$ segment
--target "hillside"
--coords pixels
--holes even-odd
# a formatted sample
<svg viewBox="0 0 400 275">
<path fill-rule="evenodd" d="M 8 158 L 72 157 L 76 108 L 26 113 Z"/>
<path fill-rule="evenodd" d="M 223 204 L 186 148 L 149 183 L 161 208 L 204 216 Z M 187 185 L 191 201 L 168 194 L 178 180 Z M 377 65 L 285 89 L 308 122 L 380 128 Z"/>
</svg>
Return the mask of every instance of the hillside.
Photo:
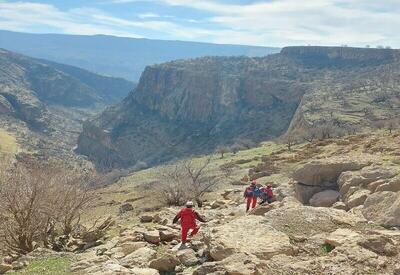
<svg viewBox="0 0 400 275">
<path fill-rule="evenodd" d="M 399 50 L 322 47 L 289 47 L 283 49 L 281 53 L 259 58 L 237 57 L 210 57 L 170 62 L 158 65 L 148 66 L 143 73 L 137 87 L 122 103 L 108 109 L 96 118 L 86 123 L 78 142 L 78 152 L 88 156 L 101 168 L 126 167 L 141 161 L 154 164 L 194 154 L 208 153 L 223 145 L 230 145 L 246 140 L 257 142 L 281 136 L 290 128 L 289 132 L 331 124 L 344 129 L 355 127 L 366 127 L 377 121 L 397 117 L 399 109 L 398 76 L 400 72 Z"/>
<path fill-rule="evenodd" d="M 168 274 L 193 275 L 224 274 L 320 275 L 325 274 L 398 274 L 400 268 L 398 264 L 400 252 L 397 244 L 400 240 L 398 204 L 400 200 L 399 167 L 400 148 L 398 142 L 400 133 L 398 128 L 391 133 L 387 131 L 375 131 L 338 138 L 299 144 L 288 151 L 284 145 L 273 142 L 264 142 L 257 147 L 247 150 L 241 150 L 235 154 L 227 153 L 222 159 L 220 155 L 212 155 L 210 165 L 203 177 L 218 177 L 218 184 L 205 194 L 203 207 L 195 207 L 208 223 L 202 223 L 199 233 L 185 246 L 180 245 L 180 224 L 172 224 L 172 219 L 181 207 L 165 205 L 161 191 L 167 186 L 168 180 L 163 177 L 163 171 L 173 171 L 176 163 L 155 167 L 134 173 L 122 179 L 114 185 L 96 190 L 97 198 L 81 217 L 88 229 L 93 222 L 111 217 L 114 223 L 99 240 L 84 241 L 78 237 L 69 237 L 60 253 L 40 248 L 15 260 L 16 274 Z M 262 186 L 272 182 L 276 201 L 268 205 L 260 206 L 246 214 L 243 193 L 244 189 L 248 184 L 247 178 L 257 178 L 257 183 Z M 233 172 L 229 177 L 221 176 L 222 168 L 231 167 Z M 188 160 L 195 164 L 204 162 L 208 155 Z M 6 268 L 13 268 L 8 265 L 2 265 Z"/>
<path fill-rule="evenodd" d="M 269 54 L 279 52 L 278 48 L 233 45 L 224 45 L 192 42 L 172 41 L 127 38 L 101 35 L 91 36 L 87 36 L 52 34 L 38 34 L 20 33 L 0 30 L 0 47 L 23 54 L 38 58 L 41 58 L 86 69 L 90 71 L 105 75 L 120 77 L 131 80 L 137 81 L 144 68 L 148 65 L 179 59 L 184 59 L 205 56 L 264 56 Z"/>
<path fill-rule="evenodd" d="M 36 59 L 0 49 L 0 127 L 16 136 L 21 146 L 33 152 L 42 149 L 58 151 L 69 150 L 74 146 L 76 137 L 81 128 L 81 122 L 108 105 L 116 102 L 133 89 L 134 83 L 125 80 L 100 76 L 81 69 Z"/>
</svg>

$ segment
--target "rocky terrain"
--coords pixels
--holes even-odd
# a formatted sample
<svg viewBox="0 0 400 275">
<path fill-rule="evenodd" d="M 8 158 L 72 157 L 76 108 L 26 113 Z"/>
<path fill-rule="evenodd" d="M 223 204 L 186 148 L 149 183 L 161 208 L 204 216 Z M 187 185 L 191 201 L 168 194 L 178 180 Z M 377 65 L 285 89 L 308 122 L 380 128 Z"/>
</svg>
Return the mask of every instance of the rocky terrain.
<svg viewBox="0 0 400 275">
<path fill-rule="evenodd" d="M 16 135 L 20 145 L 29 151 L 36 152 L 45 150 L 53 155 L 57 152 L 68 152 L 75 146 L 77 134 L 80 130 L 82 121 L 110 104 L 114 103 L 129 92 L 135 84 L 125 80 L 100 76 L 81 69 L 27 57 L 4 50 L 0 50 L 0 127 L 7 131 Z"/>
<path fill-rule="evenodd" d="M 156 184 L 150 184 L 158 179 L 161 166 L 135 173 L 114 185 L 98 190 L 99 196 L 97 203 L 86 215 L 91 218 L 111 216 L 115 224 L 109 228 L 106 237 L 91 244 L 71 239 L 65 244 L 66 252 L 58 253 L 48 250 L 39 249 L 15 261 L 12 265 L 2 264 L 2 270 L 15 269 L 14 273 L 35 274 L 32 270 L 39 265 L 61 274 L 281 274 L 399 274 L 400 217 L 398 212 L 400 164 L 399 132 L 395 129 L 391 134 L 385 130 L 296 145 L 290 152 L 284 146 L 270 142 L 264 143 L 259 147 L 226 155 L 223 159 L 216 155 L 213 161 L 213 167 L 230 164 L 236 172 L 209 192 L 204 206 L 198 210 L 208 222 L 202 225 L 199 235 L 184 247 L 179 244 L 179 225 L 172 225 L 171 221 L 179 208 L 157 205 Z M 247 184 L 244 178 L 257 178 L 258 185 L 273 181 L 276 202 L 265 206 L 260 206 L 246 214 L 242 196 L 243 189 Z M 62 271 L 51 269 L 56 263 L 62 263 Z"/>
<path fill-rule="evenodd" d="M 136 89 L 122 103 L 110 108 L 94 119 L 85 124 L 78 142 L 78 152 L 87 156 L 96 163 L 99 168 L 128 167 L 144 161 L 151 165 L 186 156 L 211 152 L 222 145 L 232 145 L 243 139 L 258 142 L 301 130 L 324 127 L 330 129 L 334 127 L 347 132 L 371 126 L 378 122 L 386 121 L 397 116 L 399 108 L 399 51 L 387 49 L 368 49 L 329 47 L 290 47 L 282 49 L 281 53 L 259 58 L 237 57 L 211 57 L 189 60 L 177 61 L 147 67 L 143 73 Z"/>
</svg>

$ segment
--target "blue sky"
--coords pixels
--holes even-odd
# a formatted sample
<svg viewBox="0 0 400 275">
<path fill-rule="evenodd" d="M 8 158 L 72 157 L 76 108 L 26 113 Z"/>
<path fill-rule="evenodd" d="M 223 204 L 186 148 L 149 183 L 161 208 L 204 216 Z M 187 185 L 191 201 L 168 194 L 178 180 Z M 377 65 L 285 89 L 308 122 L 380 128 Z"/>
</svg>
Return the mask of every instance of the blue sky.
<svg viewBox="0 0 400 275">
<path fill-rule="evenodd" d="M 400 26 L 400 0 L 231 0 L 66 0 L 39 0 L 20 1 L 0 0 L 0 29 L 39 33 L 87 34 L 104 34 L 120 36 L 144 38 L 193 41 L 270 46 L 305 45 L 337 45 L 362 46 L 369 45 L 373 47 L 379 45 L 400 48 L 400 36 L 398 30 Z"/>
</svg>

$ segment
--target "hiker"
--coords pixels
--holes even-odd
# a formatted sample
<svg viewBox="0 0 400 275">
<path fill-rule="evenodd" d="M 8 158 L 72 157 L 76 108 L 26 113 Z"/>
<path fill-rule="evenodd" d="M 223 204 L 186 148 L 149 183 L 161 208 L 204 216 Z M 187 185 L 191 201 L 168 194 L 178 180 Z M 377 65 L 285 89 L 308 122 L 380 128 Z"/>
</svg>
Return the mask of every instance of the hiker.
<svg viewBox="0 0 400 275">
<path fill-rule="evenodd" d="M 201 222 L 206 222 L 193 208 L 194 204 L 190 201 L 188 201 L 183 209 L 180 210 L 173 220 L 173 224 L 177 223 L 180 218 L 181 222 L 181 236 L 182 244 L 185 244 L 187 241 L 187 237 L 189 230 L 192 230 L 190 234 L 190 238 L 191 237 L 197 234 L 200 228 L 197 224 L 196 221 L 197 220 Z"/>
<path fill-rule="evenodd" d="M 254 208 L 256 205 L 258 196 L 260 191 L 256 184 L 256 182 L 257 181 L 253 180 L 250 185 L 245 189 L 244 196 L 246 199 L 246 212 L 248 212 L 251 205 L 251 208 Z"/>
<path fill-rule="evenodd" d="M 272 203 L 273 199 L 273 191 L 272 186 L 273 185 L 269 184 L 265 187 L 261 188 L 260 192 L 260 196 L 262 200 L 259 204 L 261 205 L 267 202 L 268 202 L 268 204 Z"/>
</svg>

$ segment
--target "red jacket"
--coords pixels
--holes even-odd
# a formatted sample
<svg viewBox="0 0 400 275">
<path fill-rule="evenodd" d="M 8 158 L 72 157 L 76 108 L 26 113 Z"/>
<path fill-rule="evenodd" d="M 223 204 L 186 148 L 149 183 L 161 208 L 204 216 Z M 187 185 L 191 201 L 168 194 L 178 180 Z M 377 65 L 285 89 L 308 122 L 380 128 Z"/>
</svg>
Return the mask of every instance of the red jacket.
<svg viewBox="0 0 400 275">
<path fill-rule="evenodd" d="M 198 220 L 202 222 L 206 222 L 205 221 L 194 209 L 190 208 L 182 208 L 175 217 L 173 221 L 173 223 L 176 223 L 180 218 L 181 222 L 181 226 L 184 227 L 192 228 L 196 227 L 196 220 Z"/>
<path fill-rule="evenodd" d="M 269 188 L 263 187 L 261 190 L 262 193 L 267 194 L 268 199 L 269 198 L 272 198 L 273 196 L 273 192 L 272 188 Z"/>
</svg>

